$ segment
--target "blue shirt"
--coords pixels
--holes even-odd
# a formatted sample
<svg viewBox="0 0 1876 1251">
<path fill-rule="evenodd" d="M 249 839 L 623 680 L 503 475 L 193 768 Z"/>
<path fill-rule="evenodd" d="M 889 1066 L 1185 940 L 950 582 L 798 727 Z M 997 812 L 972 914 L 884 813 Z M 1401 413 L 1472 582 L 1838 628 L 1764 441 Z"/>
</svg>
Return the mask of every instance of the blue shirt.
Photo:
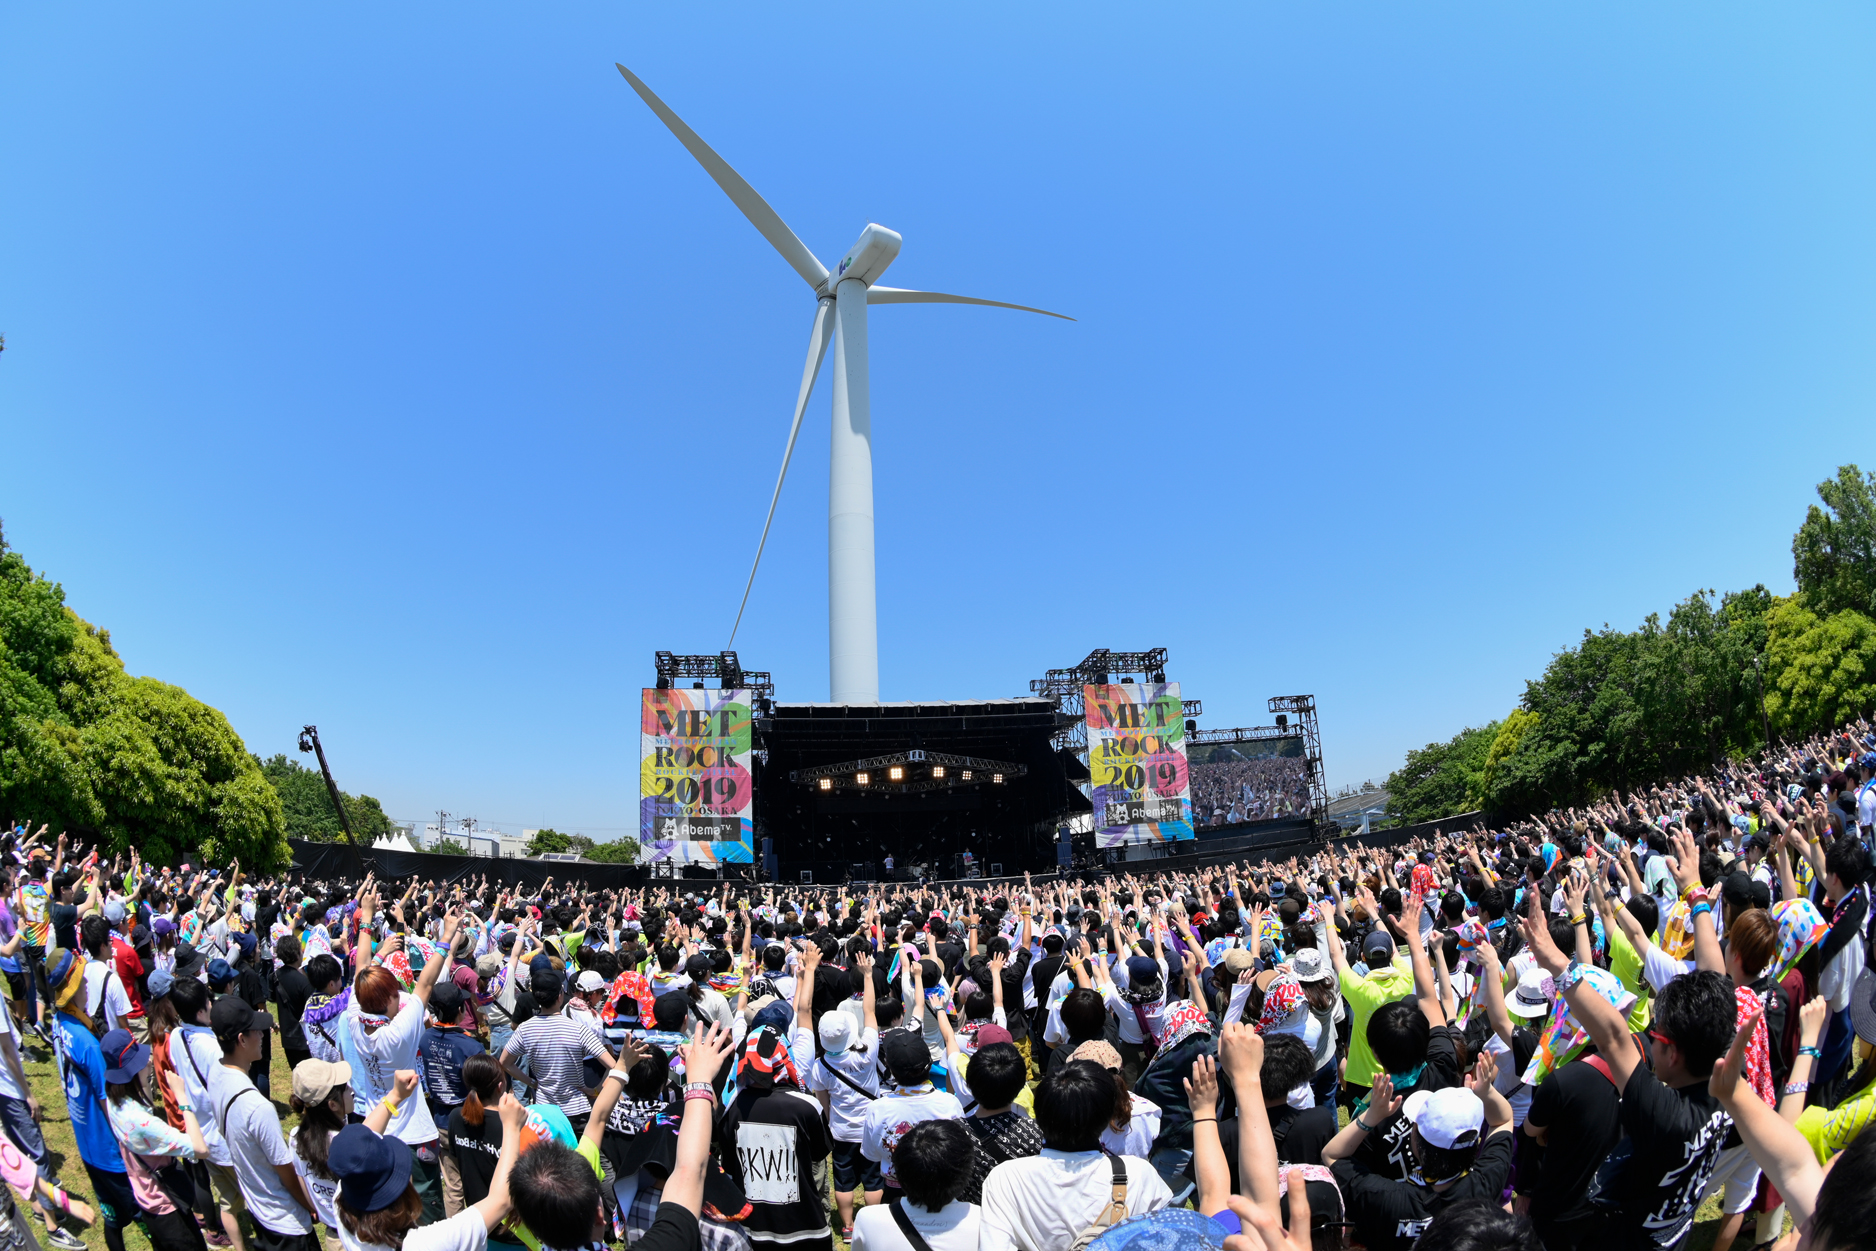
<svg viewBox="0 0 1876 1251">
<path fill-rule="evenodd" d="M 104 1172 L 125 1173 L 125 1166 L 102 1102 L 107 1097 L 105 1064 L 99 1042 L 82 1022 L 62 1011 L 56 1014 L 57 1033 L 60 1040 L 58 1060 L 72 1127 L 82 1162 Z"/>
<path fill-rule="evenodd" d="M 451 1111 L 466 1101 L 468 1090 L 461 1077 L 462 1063 L 471 1055 L 484 1053 L 485 1049 L 479 1041 L 460 1030 L 431 1027 L 424 1032 L 419 1047 L 419 1059 L 425 1092 L 433 1117 L 445 1123 Z"/>
</svg>

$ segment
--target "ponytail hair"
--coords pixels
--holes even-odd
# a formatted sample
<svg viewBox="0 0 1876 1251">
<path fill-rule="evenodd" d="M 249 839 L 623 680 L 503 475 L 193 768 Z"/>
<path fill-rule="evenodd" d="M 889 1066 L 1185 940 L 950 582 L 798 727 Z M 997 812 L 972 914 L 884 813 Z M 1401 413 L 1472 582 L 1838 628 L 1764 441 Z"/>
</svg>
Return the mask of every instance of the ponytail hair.
<svg viewBox="0 0 1876 1251">
<path fill-rule="evenodd" d="M 468 1093 L 461 1110 L 465 1123 L 478 1128 L 485 1122 L 485 1108 L 499 1102 L 502 1083 L 502 1070 L 498 1062 L 486 1052 L 479 1052 L 466 1058 L 462 1063 L 461 1074 L 464 1083 L 468 1088 Z"/>
</svg>

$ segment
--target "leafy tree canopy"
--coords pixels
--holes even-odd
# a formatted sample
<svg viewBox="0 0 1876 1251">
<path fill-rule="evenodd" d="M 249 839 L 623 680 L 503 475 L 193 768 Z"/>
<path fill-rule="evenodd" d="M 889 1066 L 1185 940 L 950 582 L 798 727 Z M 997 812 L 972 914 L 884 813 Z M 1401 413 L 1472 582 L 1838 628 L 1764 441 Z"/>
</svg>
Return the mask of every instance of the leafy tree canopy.
<svg viewBox="0 0 1876 1251">
<path fill-rule="evenodd" d="M 97 838 L 112 852 L 136 847 L 148 861 L 177 863 L 191 855 L 222 864 L 239 857 L 245 865 L 266 869 L 287 859 L 281 799 L 223 715 L 173 685 L 127 674 L 105 631 L 85 622 L 66 606 L 62 587 L 34 572 L 0 537 L 0 813 Z"/>
<path fill-rule="evenodd" d="M 1818 484 L 1817 491 L 1823 506 L 1811 505 L 1792 542 L 1795 580 L 1808 608 L 1824 616 L 1849 609 L 1876 619 L 1876 472 L 1862 473 L 1856 464 L 1841 465 L 1835 478 Z"/>
<path fill-rule="evenodd" d="M 280 796 L 287 836 L 322 842 L 342 842 L 344 834 L 321 773 L 282 753 L 256 763 Z M 340 794 L 353 830 L 362 845 L 368 847 L 378 837 L 391 832 L 397 827 L 384 812 L 378 800 L 369 796 L 353 796 L 341 790 Z"/>
<path fill-rule="evenodd" d="M 1848 608 L 1823 617 L 1813 612 L 1796 597 L 1780 601 L 1768 616 L 1773 626 L 1766 654 L 1765 704 L 1775 734 L 1797 737 L 1832 729 L 1876 707 L 1876 620 Z"/>
<path fill-rule="evenodd" d="M 535 831 L 525 848 L 525 855 L 536 856 L 546 853 L 563 853 L 574 850 L 571 836 L 561 834 L 549 828 Z"/>
<path fill-rule="evenodd" d="M 585 853 L 588 858 L 600 863 L 623 864 L 636 864 L 640 851 L 640 845 L 637 840 L 628 838 L 610 842 L 593 844 Z"/>
<path fill-rule="evenodd" d="M 1420 750 L 1410 751 L 1402 768 L 1390 775 L 1385 786 L 1389 794 L 1389 815 L 1396 820 L 1409 823 L 1434 819 L 1470 810 L 1487 762 L 1489 750 L 1502 724 L 1494 721 L 1486 726 L 1466 729 L 1444 743 L 1430 743 Z"/>
<path fill-rule="evenodd" d="M 425 850 L 433 854 L 460 855 L 468 855 L 469 851 L 463 844 L 452 838 L 445 837 L 439 839 Z"/>
</svg>

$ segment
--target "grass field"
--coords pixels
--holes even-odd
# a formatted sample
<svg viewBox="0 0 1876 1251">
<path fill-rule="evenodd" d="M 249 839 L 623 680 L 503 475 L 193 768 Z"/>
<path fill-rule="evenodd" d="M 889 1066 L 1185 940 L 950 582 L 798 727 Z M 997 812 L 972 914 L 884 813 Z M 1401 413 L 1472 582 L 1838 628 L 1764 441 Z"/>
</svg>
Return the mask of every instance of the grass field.
<svg viewBox="0 0 1876 1251">
<path fill-rule="evenodd" d="M 94 1206 L 96 1201 L 76 1148 L 69 1117 L 50 1053 L 34 1045 L 22 1050 L 26 1071 L 35 1095 L 45 1111 L 41 1127 L 64 1187 Z M 1685 1251 L 1710 1251 L 1720 1223 L 1719 1204 L 1715 1198 L 1704 1203 Z M 276 1095 L 275 1106 L 289 1135 L 296 1119 L 282 1096 L 290 1089 L 290 1075 L 280 1047 L 273 1048 L 272 1087 Z M 152 1251 L 141 1226 L 134 1225 L 125 1230 L 126 1251 Z M 106 1251 L 101 1224 L 80 1231 L 91 1251 Z M 1733 1251 L 1748 1251 L 1743 1239 L 1734 1243 Z M 337 1249 L 337 1239 L 325 1236 L 325 1246 Z M 845 1246 L 836 1233 L 836 1246 Z M 831 1217 L 833 1201 L 828 1200 Z"/>
</svg>

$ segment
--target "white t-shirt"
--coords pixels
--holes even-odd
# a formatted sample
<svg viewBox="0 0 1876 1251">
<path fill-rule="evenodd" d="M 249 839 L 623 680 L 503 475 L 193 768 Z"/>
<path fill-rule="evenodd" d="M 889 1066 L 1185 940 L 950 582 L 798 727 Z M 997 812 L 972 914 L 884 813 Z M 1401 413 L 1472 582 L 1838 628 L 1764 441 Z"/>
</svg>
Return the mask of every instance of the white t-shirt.
<svg viewBox="0 0 1876 1251">
<path fill-rule="evenodd" d="M 487 1225 L 480 1211 L 471 1206 L 454 1216 L 439 1222 L 414 1228 L 404 1234 L 403 1251 L 485 1251 L 488 1241 Z M 387 1245 L 360 1243 L 341 1223 L 337 1227 L 342 1251 L 393 1251 Z"/>
<path fill-rule="evenodd" d="M 923 1121 L 941 1119 L 963 1119 L 962 1105 L 954 1095 L 937 1091 L 928 1084 L 892 1091 L 868 1106 L 863 1116 L 860 1142 L 863 1156 L 880 1164 L 883 1178 L 887 1185 L 898 1185 L 893 1167 L 892 1152 L 900 1138 L 916 1124 Z"/>
<path fill-rule="evenodd" d="M 980 1235 L 980 1216 L 978 1206 L 955 1200 L 933 1213 L 905 1199 L 896 1200 L 932 1251 L 977 1251 Z M 902 1232 L 888 1204 L 868 1205 L 855 1214 L 850 1251 L 913 1251 L 912 1245 Z"/>
<path fill-rule="evenodd" d="M 879 1037 L 877 1029 L 865 1029 L 846 1051 L 828 1054 L 812 1061 L 807 1074 L 808 1089 L 817 1092 L 826 1091 L 829 1095 L 829 1121 L 831 1134 L 835 1141 L 852 1143 L 862 1141 L 862 1123 L 867 1109 L 878 1096 L 880 1084 L 876 1069 L 879 1052 Z M 813 1055 L 814 1041 L 806 1029 L 796 1029 L 795 1055 Z M 864 1089 L 875 1093 L 866 1097 L 835 1075 L 836 1071 Z"/>
<path fill-rule="evenodd" d="M 1533 1088 L 1523 1083 L 1522 1072 L 1515 1066 L 1511 1048 L 1493 1031 L 1486 1036 L 1485 1050 L 1499 1059 L 1493 1087 L 1506 1097 L 1512 1108 L 1514 1128 L 1522 1126 L 1528 1114 L 1534 1093 Z"/>
<path fill-rule="evenodd" d="M 102 999 L 107 1031 L 122 1028 L 122 1019 L 130 1013 L 132 1005 L 111 960 L 88 959 L 83 971 L 84 989 L 87 1014 L 96 1021 Z"/>
<path fill-rule="evenodd" d="M 1147 1157 L 1160 1130 L 1161 1108 L 1156 1103 L 1132 1093 L 1129 1125 L 1124 1130 L 1117 1130 L 1110 1127 L 1102 1132 L 1101 1141 L 1104 1148 L 1113 1155 Z"/>
<path fill-rule="evenodd" d="M 1007 1161 L 991 1170 L 983 1185 L 979 1247 L 984 1251 L 1056 1251 L 1067 1246 L 1100 1215 L 1112 1196 L 1112 1174 L 1108 1156 L 1098 1151 L 1068 1153 L 1044 1147 L 1040 1155 Z M 1171 1202 L 1171 1192 L 1152 1165 L 1138 1157 L 1117 1157 L 1123 1162 L 1127 1179 L 1126 1209 L 1129 1216 L 1159 1210 Z"/>
<path fill-rule="evenodd" d="M 424 1022 L 424 1005 L 414 995 L 402 994 L 399 1008 L 389 1022 L 370 1034 L 366 1033 L 356 995 L 338 1021 L 338 1035 L 345 1062 L 351 1067 L 355 1114 L 364 1116 L 393 1089 L 396 1070 L 419 1070 L 418 1053 Z M 438 1140 L 439 1134 L 426 1099 L 417 1094 L 399 1104 L 386 1132 L 413 1147 Z"/>
<path fill-rule="evenodd" d="M 295 1164 L 295 1157 L 282 1132 L 279 1117 L 270 1100 L 256 1089 L 246 1073 L 220 1064 L 211 1079 L 212 1115 L 223 1127 L 242 1195 L 253 1218 L 264 1227 L 275 1234 L 304 1234 L 313 1231 L 308 1213 L 287 1190 L 273 1166 Z"/>
<path fill-rule="evenodd" d="M 288 1143 L 293 1151 L 295 1168 L 314 1203 L 315 1214 L 322 1223 L 335 1230 L 340 1228 L 335 1202 L 339 1186 L 337 1179 L 329 1177 L 321 1177 L 312 1173 L 305 1159 L 300 1156 L 296 1144 Z M 328 1144 L 337 1135 L 335 1131 L 329 1133 Z"/>
</svg>

